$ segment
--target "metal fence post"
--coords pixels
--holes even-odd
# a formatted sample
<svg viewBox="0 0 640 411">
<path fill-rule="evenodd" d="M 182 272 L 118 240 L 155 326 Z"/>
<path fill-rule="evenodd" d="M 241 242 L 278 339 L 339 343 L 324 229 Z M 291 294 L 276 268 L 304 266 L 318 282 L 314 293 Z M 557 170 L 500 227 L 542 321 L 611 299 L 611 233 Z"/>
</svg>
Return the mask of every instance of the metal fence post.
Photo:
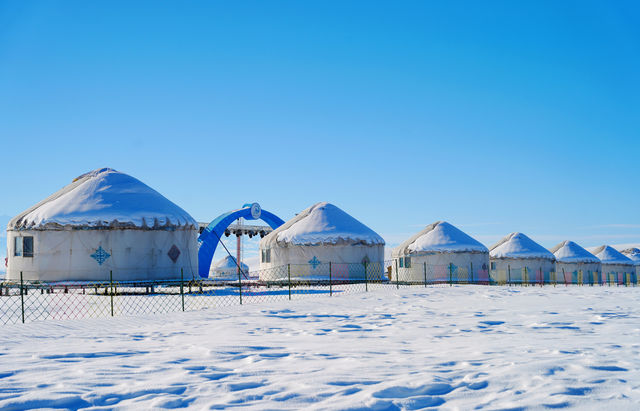
<svg viewBox="0 0 640 411">
<path fill-rule="evenodd" d="M 474 263 L 470 262 L 470 269 L 471 277 L 471 281 L 472 285 L 474 283 L 473 272 L 473 264 Z"/>
<path fill-rule="evenodd" d="M 578 279 L 579 285 L 584 285 L 584 279 L 583 274 L 584 276 L 583 270 L 579 270 L 578 273 Z"/>
<path fill-rule="evenodd" d="M 110 300 L 111 312 L 111 316 L 114 316 L 114 312 L 113 295 L 113 282 L 112 269 L 110 272 Z"/>
<path fill-rule="evenodd" d="M 181 301 L 182 309 L 183 313 L 185 311 L 184 298 L 184 281 L 183 268 L 181 268 L 181 278 L 180 287 Z"/>
<path fill-rule="evenodd" d="M 25 321 L 24 303 L 23 286 L 23 273 L 21 270 L 20 275 L 20 287 L 21 303 L 21 307 L 22 323 L 26 322 Z"/>
<path fill-rule="evenodd" d="M 423 263 L 424 269 L 424 283 L 425 289 L 427 286 L 427 271 L 426 262 Z"/>
<path fill-rule="evenodd" d="M 243 304 L 242 297 L 242 287 L 241 274 L 241 270 L 240 268 L 237 270 L 238 274 L 238 282 L 239 288 L 238 286 L 239 292 L 239 302 L 241 306 Z"/>
<path fill-rule="evenodd" d="M 287 264 L 288 270 L 288 292 L 289 300 L 291 300 L 291 279 L 290 268 L 290 264 Z"/>
<path fill-rule="evenodd" d="M 524 274 L 522 279 L 521 280 L 521 285 L 529 285 L 528 270 L 528 269 L 525 265 L 524 270 Z"/>
<path fill-rule="evenodd" d="M 396 268 L 396 284 L 398 290 L 399 288 L 399 274 L 398 265 L 398 261 L 396 258 L 395 262 Z"/>
<path fill-rule="evenodd" d="M 332 296 L 332 264 L 333 263 L 329 262 L 329 286 L 330 296 Z"/>
<path fill-rule="evenodd" d="M 508 264 L 508 285 L 511 286 L 511 279 L 510 264 Z"/>
<path fill-rule="evenodd" d="M 449 266 L 450 276 L 450 286 L 452 286 L 452 266 L 453 266 L 451 262 Z"/>
<path fill-rule="evenodd" d="M 367 265 L 366 261 L 362 264 L 364 264 L 364 275 L 365 287 L 365 291 L 368 292 L 368 286 L 367 269 Z"/>
</svg>

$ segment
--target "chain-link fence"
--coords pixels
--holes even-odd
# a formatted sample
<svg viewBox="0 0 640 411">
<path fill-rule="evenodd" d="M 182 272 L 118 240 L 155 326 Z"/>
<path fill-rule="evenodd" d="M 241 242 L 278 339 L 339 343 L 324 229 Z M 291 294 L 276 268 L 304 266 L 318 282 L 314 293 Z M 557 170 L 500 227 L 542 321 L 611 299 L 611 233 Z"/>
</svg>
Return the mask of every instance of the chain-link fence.
<svg viewBox="0 0 640 411">
<path fill-rule="evenodd" d="M 315 296 L 334 296 L 385 289 L 390 290 L 402 287 L 467 284 L 488 285 L 603 285 L 634 286 L 638 284 L 636 273 L 564 271 L 559 273 L 522 267 L 492 270 L 487 265 L 478 267 L 451 264 L 431 265 L 425 263 L 399 268 L 396 260 L 379 263 L 346 264 L 342 263 L 310 264 L 291 264 L 269 269 L 237 274 L 237 278 L 211 279 L 186 279 L 181 276 L 174 280 L 128 282 L 108 280 L 95 282 L 60 282 L 50 283 L 22 278 L 0 282 L 0 324 L 53 320 L 125 316 L 196 310 L 265 302 L 294 300 Z"/>
</svg>

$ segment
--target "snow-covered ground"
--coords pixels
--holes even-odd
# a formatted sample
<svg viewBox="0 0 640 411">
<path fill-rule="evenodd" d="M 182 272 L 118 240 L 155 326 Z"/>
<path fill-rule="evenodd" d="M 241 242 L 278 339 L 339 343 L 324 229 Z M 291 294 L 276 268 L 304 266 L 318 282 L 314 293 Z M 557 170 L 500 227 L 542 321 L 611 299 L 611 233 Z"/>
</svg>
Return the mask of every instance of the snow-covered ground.
<svg viewBox="0 0 640 411">
<path fill-rule="evenodd" d="M 539 409 L 572 407 L 582 409 L 639 409 L 640 400 L 640 289 L 621 287 L 515 287 L 458 286 L 448 287 L 385 289 L 367 293 L 250 305 L 224 309 L 150 316 L 20 324 L 0 327 L 0 409 L 51 408 L 126 408 L 135 409 L 189 407 L 207 409 L 239 407 L 257 409 L 414 409 L 432 406 L 448 409 Z"/>
</svg>

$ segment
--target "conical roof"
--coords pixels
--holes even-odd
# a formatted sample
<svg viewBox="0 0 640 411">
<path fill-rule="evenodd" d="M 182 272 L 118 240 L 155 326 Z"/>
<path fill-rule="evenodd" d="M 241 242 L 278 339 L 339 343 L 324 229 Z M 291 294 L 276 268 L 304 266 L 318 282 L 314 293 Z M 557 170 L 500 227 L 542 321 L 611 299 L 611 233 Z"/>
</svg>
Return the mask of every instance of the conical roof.
<svg viewBox="0 0 640 411">
<path fill-rule="evenodd" d="M 592 253 L 601 260 L 602 264 L 614 264 L 629 265 L 633 265 L 633 261 L 612 247 L 607 245 L 604 245 L 593 249 Z"/>
<path fill-rule="evenodd" d="M 488 249 L 482 244 L 456 227 L 445 221 L 438 221 L 429 225 L 394 249 L 393 256 L 404 255 L 415 252 L 441 252 L 445 253 L 462 252 L 483 252 L 487 253 Z"/>
<path fill-rule="evenodd" d="M 493 258 L 509 258 L 526 259 L 537 258 L 548 259 L 554 261 L 555 257 L 552 253 L 534 241 L 524 234 L 517 232 L 515 232 L 508 235 L 490 248 L 490 256 Z"/>
<path fill-rule="evenodd" d="M 327 202 L 320 202 L 308 208 L 266 236 L 261 241 L 261 246 L 268 247 L 274 243 L 281 244 L 304 245 L 343 244 L 385 245 L 384 239 L 368 227 L 336 206 Z"/>
<path fill-rule="evenodd" d="M 588 251 L 574 242 L 566 240 L 560 243 L 550 250 L 555 255 L 557 262 L 572 263 L 600 263 L 599 259 Z"/>
<path fill-rule="evenodd" d="M 132 227 L 152 229 L 154 228 L 197 227 L 196 221 L 184 210 L 145 184 L 133 177 L 109 168 L 102 168 L 82 175 L 74 179 L 72 183 L 10 220 L 7 229 L 37 229 L 71 227 L 91 228 L 96 227 Z"/>
<path fill-rule="evenodd" d="M 212 271 L 221 270 L 237 269 L 236 258 L 232 256 L 226 256 L 220 260 L 215 263 L 211 268 Z M 241 262 L 240 267 L 245 273 L 249 271 L 249 267 L 245 263 Z"/>
<path fill-rule="evenodd" d="M 622 254 L 633 261 L 635 266 L 636 265 L 640 265 L 640 249 L 636 248 L 629 248 L 622 251 Z"/>
</svg>

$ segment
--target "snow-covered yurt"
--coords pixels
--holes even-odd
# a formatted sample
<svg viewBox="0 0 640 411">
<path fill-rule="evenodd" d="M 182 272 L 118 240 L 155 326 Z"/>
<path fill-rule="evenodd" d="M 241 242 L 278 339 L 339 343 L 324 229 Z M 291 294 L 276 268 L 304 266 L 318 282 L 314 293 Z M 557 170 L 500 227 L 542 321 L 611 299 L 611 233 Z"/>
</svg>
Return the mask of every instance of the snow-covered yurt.
<svg viewBox="0 0 640 411">
<path fill-rule="evenodd" d="M 636 269 L 632 260 L 621 253 L 612 247 L 607 245 L 604 245 L 591 250 L 592 253 L 601 260 L 602 266 L 602 273 L 601 280 L 603 283 L 614 284 L 623 284 L 636 283 Z"/>
<path fill-rule="evenodd" d="M 491 280 L 500 284 L 513 283 L 541 284 L 555 281 L 555 256 L 549 251 L 524 234 L 515 232 L 508 235 L 490 248 L 490 258 L 491 262 L 490 271 Z"/>
<path fill-rule="evenodd" d="M 10 220 L 7 229 L 8 251 L 7 279 L 19 279 L 21 271 L 25 280 L 56 281 L 109 281 L 111 271 L 114 281 L 144 280 L 174 278 L 180 278 L 182 268 L 186 279 L 197 275 L 197 246 L 198 224 L 189 214 L 156 191 L 135 178 L 109 168 L 89 172 L 74 179 L 72 183 Z"/>
<path fill-rule="evenodd" d="M 448 222 L 438 221 L 428 226 L 395 248 L 392 253 L 393 262 L 392 266 L 393 274 L 393 280 L 416 283 L 435 282 L 488 283 L 489 251 L 485 246 Z"/>
<path fill-rule="evenodd" d="M 632 260 L 636 268 L 636 279 L 640 278 L 640 249 L 636 248 L 629 248 L 622 251 L 622 254 Z"/>
<path fill-rule="evenodd" d="M 209 278 L 221 280 L 238 280 L 238 266 L 236 258 L 228 255 L 211 266 L 209 276 Z M 244 279 L 249 275 L 249 268 L 246 264 L 241 261 L 240 266 L 243 274 L 241 278 Z"/>
<path fill-rule="evenodd" d="M 265 281 L 285 279 L 289 277 L 299 280 L 304 279 L 316 279 L 323 280 L 331 278 L 337 280 L 367 279 L 373 281 L 383 279 L 384 240 L 371 229 L 333 204 L 322 202 L 309 207 L 263 238 L 260 242 L 260 279 Z"/>
<path fill-rule="evenodd" d="M 556 258 L 556 280 L 559 283 L 572 284 L 599 284 L 602 267 L 600 260 L 588 251 L 572 241 L 563 241 L 550 250 Z"/>
</svg>

